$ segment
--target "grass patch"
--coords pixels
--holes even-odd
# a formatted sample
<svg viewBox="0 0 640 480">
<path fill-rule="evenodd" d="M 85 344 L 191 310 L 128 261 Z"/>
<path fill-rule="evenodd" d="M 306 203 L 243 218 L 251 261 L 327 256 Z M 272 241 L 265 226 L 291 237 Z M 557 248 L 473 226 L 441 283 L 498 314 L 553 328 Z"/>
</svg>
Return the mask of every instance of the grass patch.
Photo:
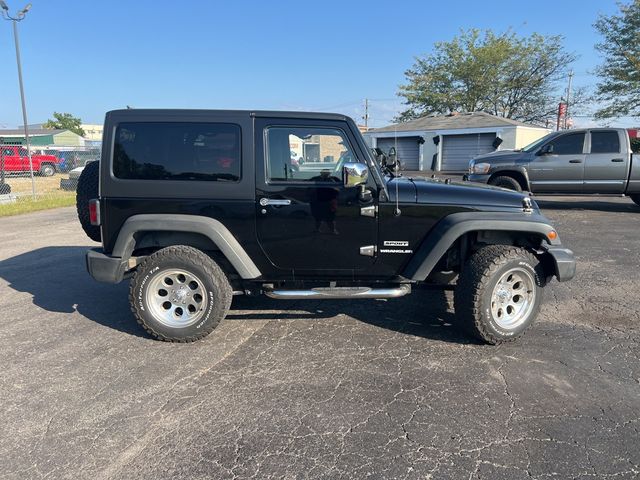
<svg viewBox="0 0 640 480">
<path fill-rule="evenodd" d="M 50 177 L 44 177 L 37 175 L 34 176 L 34 180 L 36 195 L 57 195 L 62 192 L 60 189 L 60 180 L 69 176 L 66 174 L 57 173 Z M 31 177 L 27 174 L 23 174 L 19 176 L 8 176 L 5 180 L 11 187 L 12 191 L 11 193 L 21 196 L 25 194 L 31 195 L 32 190 Z"/>
<path fill-rule="evenodd" d="M 42 210 L 75 205 L 75 192 L 67 192 L 59 191 L 54 195 L 49 195 L 38 197 L 35 200 L 28 196 L 19 197 L 16 202 L 4 204 L 0 204 L 0 217 L 9 216 L 32 212 Z"/>
</svg>

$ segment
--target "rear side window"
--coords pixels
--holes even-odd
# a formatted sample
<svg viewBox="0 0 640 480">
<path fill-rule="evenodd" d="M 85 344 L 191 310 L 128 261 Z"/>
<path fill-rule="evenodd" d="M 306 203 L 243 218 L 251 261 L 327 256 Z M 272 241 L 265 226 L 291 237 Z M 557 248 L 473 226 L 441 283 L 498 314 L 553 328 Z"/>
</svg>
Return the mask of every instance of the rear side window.
<svg viewBox="0 0 640 480">
<path fill-rule="evenodd" d="M 551 142 L 553 146 L 553 154 L 560 155 L 566 155 L 579 154 L 583 153 L 583 151 L 585 132 L 580 133 L 575 133 L 562 135 Z"/>
<path fill-rule="evenodd" d="M 125 179 L 154 180 L 210 181 L 237 182 L 241 176 L 240 127 L 232 124 L 211 123 L 157 122 L 120 123 L 116 129 L 113 158 L 113 171 L 116 178 Z"/>
<path fill-rule="evenodd" d="M 618 131 L 591 131 L 591 153 L 620 153 L 620 143 Z"/>
</svg>

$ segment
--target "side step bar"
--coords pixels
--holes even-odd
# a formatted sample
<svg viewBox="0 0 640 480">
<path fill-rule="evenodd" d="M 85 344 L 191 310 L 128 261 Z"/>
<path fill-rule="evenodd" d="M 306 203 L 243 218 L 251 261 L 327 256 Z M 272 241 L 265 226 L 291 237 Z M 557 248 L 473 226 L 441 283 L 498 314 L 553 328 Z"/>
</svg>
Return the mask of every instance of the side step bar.
<svg viewBox="0 0 640 480">
<path fill-rule="evenodd" d="M 396 288 L 376 289 L 365 287 L 320 287 L 307 290 L 266 290 L 265 293 L 268 297 L 278 299 L 291 299 L 293 300 L 302 299 L 381 299 L 396 298 L 404 296 L 411 292 L 411 286 L 407 284 L 402 284 Z"/>
</svg>

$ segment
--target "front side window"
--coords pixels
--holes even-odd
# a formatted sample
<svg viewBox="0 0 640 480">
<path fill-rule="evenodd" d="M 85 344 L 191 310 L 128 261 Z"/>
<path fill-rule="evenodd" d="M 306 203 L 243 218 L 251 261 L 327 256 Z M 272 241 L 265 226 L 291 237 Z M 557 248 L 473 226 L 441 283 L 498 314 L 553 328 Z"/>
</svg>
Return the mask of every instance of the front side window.
<svg viewBox="0 0 640 480">
<path fill-rule="evenodd" d="M 583 150 L 585 133 L 575 133 L 563 135 L 552 141 L 549 145 L 553 145 L 553 154 L 558 155 L 565 155 L 582 154 Z"/>
<path fill-rule="evenodd" d="M 620 153 L 620 143 L 619 136 L 617 131 L 591 131 L 591 153 Z"/>
<path fill-rule="evenodd" d="M 210 123 L 158 122 L 132 122 L 118 124 L 115 135 L 113 162 L 113 172 L 116 177 L 122 179 L 206 181 L 236 182 L 241 178 L 240 127 L 232 124 Z"/>
<path fill-rule="evenodd" d="M 343 132 L 339 129 L 325 128 L 290 127 L 268 127 L 265 132 L 267 164 L 267 181 L 342 182 L 342 166 L 347 162 L 358 162 Z"/>
</svg>

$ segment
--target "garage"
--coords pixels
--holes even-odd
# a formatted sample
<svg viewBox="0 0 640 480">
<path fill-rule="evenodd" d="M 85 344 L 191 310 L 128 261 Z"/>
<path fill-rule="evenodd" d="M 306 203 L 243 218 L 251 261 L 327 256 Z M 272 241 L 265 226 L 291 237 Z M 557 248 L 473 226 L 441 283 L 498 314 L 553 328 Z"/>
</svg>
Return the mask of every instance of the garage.
<svg viewBox="0 0 640 480">
<path fill-rule="evenodd" d="M 364 135 L 371 146 L 377 146 L 386 151 L 398 141 L 398 152 L 404 170 L 418 170 L 431 173 L 442 172 L 449 174 L 462 174 L 467 172 L 469 159 L 496 150 L 493 145 L 497 136 L 502 140 L 497 150 L 511 150 L 521 148 L 549 133 L 549 129 L 482 112 L 452 113 L 444 115 L 434 114 L 408 121 L 363 131 Z"/>
<path fill-rule="evenodd" d="M 377 141 L 377 147 L 381 149 L 383 152 L 387 153 L 391 147 L 396 147 L 397 156 L 400 161 L 402 170 L 408 170 L 415 171 L 419 170 L 419 160 L 420 154 L 419 149 L 421 137 L 414 136 L 410 137 L 386 138 L 379 138 Z"/>
<path fill-rule="evenodd" d="M 496 136 L 494 133 L 479 133 L 477 134 L 453 135 L 447 135 L 442 137 L 442 157 L 441 170 L 448 172 L 457 172 L 466 171 L 470 160 L 478 155 L 495 151 L 494 143 Z"/>
</svg>

